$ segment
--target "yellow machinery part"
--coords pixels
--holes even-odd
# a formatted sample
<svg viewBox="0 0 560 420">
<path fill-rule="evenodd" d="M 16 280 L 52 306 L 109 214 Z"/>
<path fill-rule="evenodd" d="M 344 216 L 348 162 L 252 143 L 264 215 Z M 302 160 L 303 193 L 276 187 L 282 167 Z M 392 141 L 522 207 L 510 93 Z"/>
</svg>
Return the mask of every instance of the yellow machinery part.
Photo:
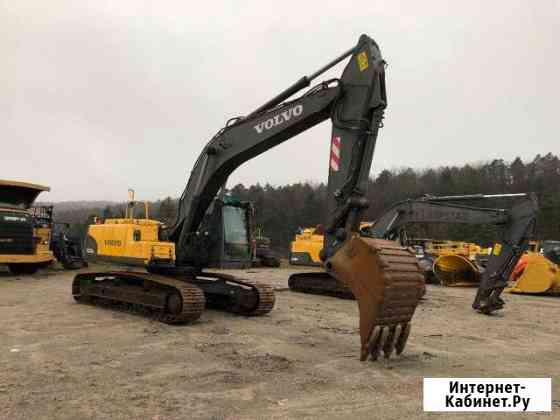
<svg viewBox="0 0 560 420">
<path fill-rule="evenodd" d="M 449 255 L 451 254 L 456 255 L 461 255 L 467 257 L 472 260 L 477 254 L 488 254 L 491 249 L 485 249 L 474 243 L 457 241 L 449 241 L 431 241 L 426 243 L 425 252 L 434 256 Z"/>
<path fill-rule="evenodd" d="M 0 255 L 0 264 L 35 264 L 46 265 L 49 263 L 54 262 L 55 259 L 53 253 L 41 253 L 43 254 L 21 255 L 23 254 L 5 255 L 7 254 Z"/>
<path fill-rule="evenodd" d="M 290 263 L 300 265 L 322 265 L 320 257 L 320 253 L 323 247 L 324 241 L 324 235 L 316 228 L 305 228 L 302 233 L 296 235 L 294 240 L 290 244 Z M 360 222 L 360 230 L 368 228 L 372 226 L 373 222 Z"/>
<path fill-rule="evenodd" d="M 295 240 L 290 243 L 290 263 L 306 265 L 308 264 L 313 265 L 320 265 L 321 261 L 319 255 L 323 247 L 323 235 L 315 233 L 316 229 L 312 228 L 306 228 L 302 233 L 295 236 Z"/>
<path fill-rule="evenodd" d="M 171 263 L 175 260 L 175 243 L 159 240 L 159 232 L 160 222 L 147 219 L 107 219 L 105 223 L 90 225 L 88 229 L 88 240 L 86 246 L 86 253 L 89 258 L 102 260 L 130 265 L 145 265 L 150 261 L 160 260 Z"/>
<path fill-rule="evenodd" d="M 480 272 L 475 264 L 466 257 L 458 254 L 440 255 L 434 262 L 433 269 L 434 274 L 443 286 L 477 286 L 480 280 Z"/>
<path fill-rule="evenodd" d="M 403 351 L 410 331 L 410 323 L 417 305 L 425 289 L 424 277 L 413 253 L 392 241 L 364 238 L 356 234 L 346 241 L 342 246 L 325 264 L 328 273 L 351 289 L 358 303 L 360 316 L 361 359 L 365 360 L 370 354 L 372 359 L 376 359 L 382 350 L 388 358 L 394 350 L 399 354 Z"/>
<path fill-rule="evenodd" d="M 538 294 L 546 293 L 549 294 L 560 294 L 560 267 L 549 260 L 544 256 L 538 253 L 530 252 L 523 258 L 526 258 L 526 266 L 521 275 L 515 281 L 512 287 L 507 289 L 508 292 L 523 294 L 523 293 Z"/>
<path fill-rule="evenodd" d="M 35 243 L 34 253 L 30 254 L 0 254 L 0 264 L 18 265 L 37 266 L 35 267 L 46 266 L 55 261 L 54 253 L 50 250 L 51 227 L 35 227 L 33 230 L 33 239 Z M 6 211 L 31 216 L 31 212 L 28 208 L 42 191 L 50 191 L 49 187 L 31 183 L 5 180 L 0 180 L 0 189 L 7 187 L 20 190 L 19 198 L 24 205 L 23 208 L 13 207 L 1 207 L 0 211 Z M 3 239 L 8 241 L 14 239 L 9 237 Z"/>
<path fill-rule="evenodd" d="M 0 254 L 0 264 L 30 264 L 47 265 L 50 263 L 54 262 L 55 258 L 53 253 L 50 249 L 51 228 L 33 228 L 33 235 L 36 241 L 35 252 L 32 254 Z"/>
</svg>

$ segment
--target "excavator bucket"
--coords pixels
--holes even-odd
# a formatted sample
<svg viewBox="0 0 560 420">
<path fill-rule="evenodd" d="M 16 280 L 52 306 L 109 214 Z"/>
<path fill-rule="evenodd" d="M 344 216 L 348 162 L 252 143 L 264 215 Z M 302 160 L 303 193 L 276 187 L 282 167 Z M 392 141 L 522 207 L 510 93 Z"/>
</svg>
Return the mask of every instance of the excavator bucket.
<svg viewBox="0 0 560 420">
<path fill-rule="evenodd" d="M 526 265 L 521 274 L 515 281 L 512 287 L 506 290 L 512 293 L 527 294 L 560 294 L 560 267 L 549 260 L 543 255 L 535 253 L 531 253 L 526 256 L 526 260 L 517 264 L 524 263 Z"/>
<path fill-rule="evenodd" d="M 480 271 L 476 265 L 463 255 L 443 255 L 434 260 L 433 271 L 436 278 L 443 286 L 477 286 L 480 281 Z"/>
<path fill-rule="evenodd" d="M 372 360 L 376 360 L 382 351 L 385 357 L 389 357 L 394 350 L 398 355 L 404 350 L 410 331 L 412 318 L 416 307 L 425 290 L 424 277 L 412 252 L 393 241 L 365 238 L 354 234 L 325 264 L 329 274 L 349 287 L 358 302 L 360 318 L 361 360 L 366 360 L 369 354 Z"/>
</svg>

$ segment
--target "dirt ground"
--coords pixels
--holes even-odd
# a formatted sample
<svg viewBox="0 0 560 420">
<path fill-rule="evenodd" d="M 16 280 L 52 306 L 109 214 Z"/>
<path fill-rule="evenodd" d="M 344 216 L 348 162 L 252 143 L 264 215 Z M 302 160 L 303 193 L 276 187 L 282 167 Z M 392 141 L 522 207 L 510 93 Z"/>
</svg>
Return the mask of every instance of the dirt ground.
<svg viewBox="0 0 560 420">
<path fill-rule="evenodd" d="M 75 303 L 71 296 L 71 281 L 74 273 L 50 270 L 31 276 L 14 277 L 0 272 L 0 419 L 252 419 L 256 418 L 389 419 L 428 417 L 422 410 L 422 377 L 553 377 L 553 414 L 542 417 L 560 417 L 560 298 L 505 295 L 508 304 L 502 315 L 490 317 L 475 314 L 470 308 L 474 290 L 429 286 L 426 298 L 417 309 L 409 342 L 403 356 L 377 362 L 360 362 L 356 302 L 294 293 L 287 290 L 288 269 L 254 269 L 243 273 L 247 277 L 269 282 L 277 288 L 277 305 L 270 315 L 258 318 L 246 318 L 209 310 L 195 324 L 187 326 L 169 326 L 135 315 Z M 478 416 L 459 414 L 452 418 L 472 418 Z M 488 418 L 507 418 L 500 414 Z"/>
</svg>

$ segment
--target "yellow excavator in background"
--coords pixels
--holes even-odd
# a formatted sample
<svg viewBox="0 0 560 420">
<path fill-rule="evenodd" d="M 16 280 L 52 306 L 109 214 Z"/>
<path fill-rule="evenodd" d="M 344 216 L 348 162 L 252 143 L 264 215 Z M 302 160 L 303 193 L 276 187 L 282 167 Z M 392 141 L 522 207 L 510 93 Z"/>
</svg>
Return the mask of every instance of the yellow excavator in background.
<svg viewBox="0 0 560 420">
<path fill-rule="evenodd" d="M 304 228 L 295 234 L 294 240 L 290 243 L 289 264 L 292 265 L 317 266 L 321 266 L 322 262 L 320 258 L 320 253 L 323 248 L 324 240 L 323 232 L 317 227 Z"/>
<path fill-rule="evenodd" d="M 511 281 L 514 283 L 505 291 L 518 294 L 547 294 L 560 295 L 560 241 L 554 241 L 548 240 L 534 243 L 532 248 L 521 258 L 511 275 Z"/>
<path fill-rule="evenodd" d="M 144 218 L 135 218 L 134 214 L 135 206 L 140 203 L 135 201 L 134 190 L 130 190 L 124 218 L 113 218 L 102 220 L 96 217 L 93 224 L 89 226 L 84 246 L 86 257 L 89 261 L 114 263 L 132 266 L 146 266 L 152 261 L 156 262 L 171 263 L 175 262 L 175 243 L 159 239 L 163 223 L 149 218 L 149 204 L 144 201 Z"/>
<path fill-rule="evenodd" d="M 290 243 L 289 264 L 292 265 L 315 266 L 321 266 L 322 262 L 320 258 L 320 254 L 324 243 L 324 230 L 321 224 L 314 227 L 302 228 L 295 235 L 294 240 Z M 370 222 L 360 222 L 360 231 L 361 231 L 370 227 L 372 223 Z"/>
</svg>

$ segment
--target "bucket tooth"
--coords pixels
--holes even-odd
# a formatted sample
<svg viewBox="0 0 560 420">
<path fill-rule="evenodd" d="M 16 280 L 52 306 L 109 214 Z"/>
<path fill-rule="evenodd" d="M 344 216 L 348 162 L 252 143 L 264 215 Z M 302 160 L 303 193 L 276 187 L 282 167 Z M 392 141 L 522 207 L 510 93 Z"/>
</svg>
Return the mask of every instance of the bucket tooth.
<svg viewBox="0 0 560 420">
<path fill-rule="evenodd" d="M 368 346 L 364 354 L 364 348 L 362 348 L 361 359 L 361 361 L 365 361 L 367 358 L 369 353 L 370 354 L 377 354 L 377 351 L 376 346 L 378 345 L 380 334 L 381 336 L 381 329 L 383 329 L 379 326 L 375 326 L 373 330 L 371 336 L 369 340 Z"/>
<path fill-rule="evenodd" d="M 378 358 L 381 352 L 384 348 L 387 341 L 390 335 L 390 328 L 386 326 L 381 328 L 381 333 L 377 342 L 373 350 L 375 350 L 371 352 L 371 360 L 375 362 Z"/>
<path fill-rule="evenodd" d="M 403 352 L 407 342 L 410 332 L 411 328 L 411 324 L 407 323 L 403 329 L 400 335 L 397 339 L 395 347 L 396 351 L 396 354 L 399 355 Z"/>
<path fill-rule="evenodd" d="M 353 234 L 326 263 L 328 273 L 350 288 L 358 303 L 360 317 L 361 359 L 366 359 L 368 353 L 374 358 L 384 349 L 392 351 L 392 345 L 386 343 L 387 339 L 396 340 L 395 345 L 402 352 L 407 339 L 401 339 L 409 329 L 408 324 L 411 320 L 425 287 L 424 277 L 412 252 L 392 241 L 364 238 Z M 395 339 L 397 325 L 403 325 L 401 333 Z M 376 327 L 381 327 L 378 335 Z"/>
<path fill-rule="evenodd" d="M 394 351 L 397 340 L 400 335 L 402 330 L 402 326 L 399 324 L 391 331 L 391 335 L 387 341 L 383 349 L 385 358 L 389 358 L 393 352 Z"/>
</svg>

